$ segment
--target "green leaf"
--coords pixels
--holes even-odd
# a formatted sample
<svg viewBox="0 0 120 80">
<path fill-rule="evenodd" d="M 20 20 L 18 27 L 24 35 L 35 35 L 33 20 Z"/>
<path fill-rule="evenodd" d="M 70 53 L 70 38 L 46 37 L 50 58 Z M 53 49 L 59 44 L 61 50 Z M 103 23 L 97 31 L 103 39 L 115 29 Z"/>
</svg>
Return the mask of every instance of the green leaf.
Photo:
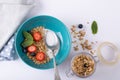
<svg viewBox="0 0 120 80">
<path fill-rule="evenodd" d="M 24 40 L 22 43 L 22 47 L 26 48 L 27 47 L 33 44 L 33 40 Z"/>
<path fill-rule="evenodd" d="M 98 30 L 98 26 L 96 21 L 93 21 L 92 26 L 91 24 L 91 29 L 93 34 L 97 34 Z"/>
<path fill-rule="evenodd" d="M 31 34 L 25 31 L 23 31 L 23 36 L 26 38 L 24 39 L 31 40 L 33 41 L 33 38 Z"/>
</svg>

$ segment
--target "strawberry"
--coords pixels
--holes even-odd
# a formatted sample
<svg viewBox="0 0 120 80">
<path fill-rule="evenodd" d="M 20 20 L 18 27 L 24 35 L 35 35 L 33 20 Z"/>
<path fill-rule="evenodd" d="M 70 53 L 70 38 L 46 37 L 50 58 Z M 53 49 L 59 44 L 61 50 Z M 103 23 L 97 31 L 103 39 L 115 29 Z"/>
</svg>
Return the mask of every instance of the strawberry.
<svg viewBox="0 0 120 80">
<path fill-rule="evenodd" d="M 28 47 L 27 50 L 27 51 L 31 53 L 36 51 L 37 47 L 36 49 L 36 46 L 32 45 Z"/>
<path fill-rule="evenodd" d="M 36 41 L 40 41 L 42 39 L 42 35 L 38 32 L 34 32 L 33 35 L 34 40 Z"/>
<path fill-rule="evenodd" d="M 36 60 L 41 61 L 43 61 L 45 58 L 45 54 L 46 53 L 40 52 L 36 54 Z"/>
</svg>

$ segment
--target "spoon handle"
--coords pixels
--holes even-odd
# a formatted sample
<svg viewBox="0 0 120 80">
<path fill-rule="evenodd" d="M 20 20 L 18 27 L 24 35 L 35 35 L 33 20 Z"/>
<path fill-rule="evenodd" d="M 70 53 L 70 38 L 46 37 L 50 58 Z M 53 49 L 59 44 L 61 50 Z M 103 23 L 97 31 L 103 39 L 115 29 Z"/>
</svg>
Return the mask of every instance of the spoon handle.
<svg viewBox="0 0 120 80">
<path fill-rule="evenodd" d="M 54 53 L 55 51 L 53 49 L 53 60 L 54 66 L 55 76 L 55 80 L 61 80 L 58 69 L 56 65 L 56 62 Z"/>
</svg>

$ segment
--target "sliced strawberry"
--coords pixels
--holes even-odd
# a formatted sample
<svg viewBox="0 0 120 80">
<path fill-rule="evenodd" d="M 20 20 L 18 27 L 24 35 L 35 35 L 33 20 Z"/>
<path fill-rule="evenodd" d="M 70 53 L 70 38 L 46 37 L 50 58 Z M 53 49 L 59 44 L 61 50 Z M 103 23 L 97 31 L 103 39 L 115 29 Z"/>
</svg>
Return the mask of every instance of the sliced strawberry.
<svg viewBox="0 0 120 80">
<path fill-rule="evenodd" d="M 40 41 L 42 39 L 42 35 L 38 32 L 34 32 L 33 35 L 34 40 L 36 41 Z"/>
<path fill-rule="evenodd" d="M 45 58 L 45 54 L 46 53 L 40 52 L 36 54 L 36 60 L 41 61 L 43 61 Z"/>
<path fill-rule="evenodd" d="M 32 45 L 28 47 L 27 50 L 27 51 L 31 53 L 36 51 L 37 47 L 36 49 L 36 46 Z"/>
</svg>

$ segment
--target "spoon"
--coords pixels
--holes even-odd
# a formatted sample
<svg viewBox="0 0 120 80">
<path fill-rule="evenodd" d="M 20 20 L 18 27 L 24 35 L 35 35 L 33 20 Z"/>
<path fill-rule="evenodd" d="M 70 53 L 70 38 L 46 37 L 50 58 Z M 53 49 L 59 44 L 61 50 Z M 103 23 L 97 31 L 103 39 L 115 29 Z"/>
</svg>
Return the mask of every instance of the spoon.
<svg viewBox="0 0 120 80">
<path fill-rule="evenodd" d="M 45 39 L 47 47 L 51 49 L 52 51 L 52 53 L 54 65 L 55 79 L 53 80 L 61 80 L 58 69 L 57 69 L 55 57 L 55 51 L 59 46 L 59 41 L 57 35 L 52 31 L 48 31 L 46 34 L 46 39 Z"/>
</svg>

